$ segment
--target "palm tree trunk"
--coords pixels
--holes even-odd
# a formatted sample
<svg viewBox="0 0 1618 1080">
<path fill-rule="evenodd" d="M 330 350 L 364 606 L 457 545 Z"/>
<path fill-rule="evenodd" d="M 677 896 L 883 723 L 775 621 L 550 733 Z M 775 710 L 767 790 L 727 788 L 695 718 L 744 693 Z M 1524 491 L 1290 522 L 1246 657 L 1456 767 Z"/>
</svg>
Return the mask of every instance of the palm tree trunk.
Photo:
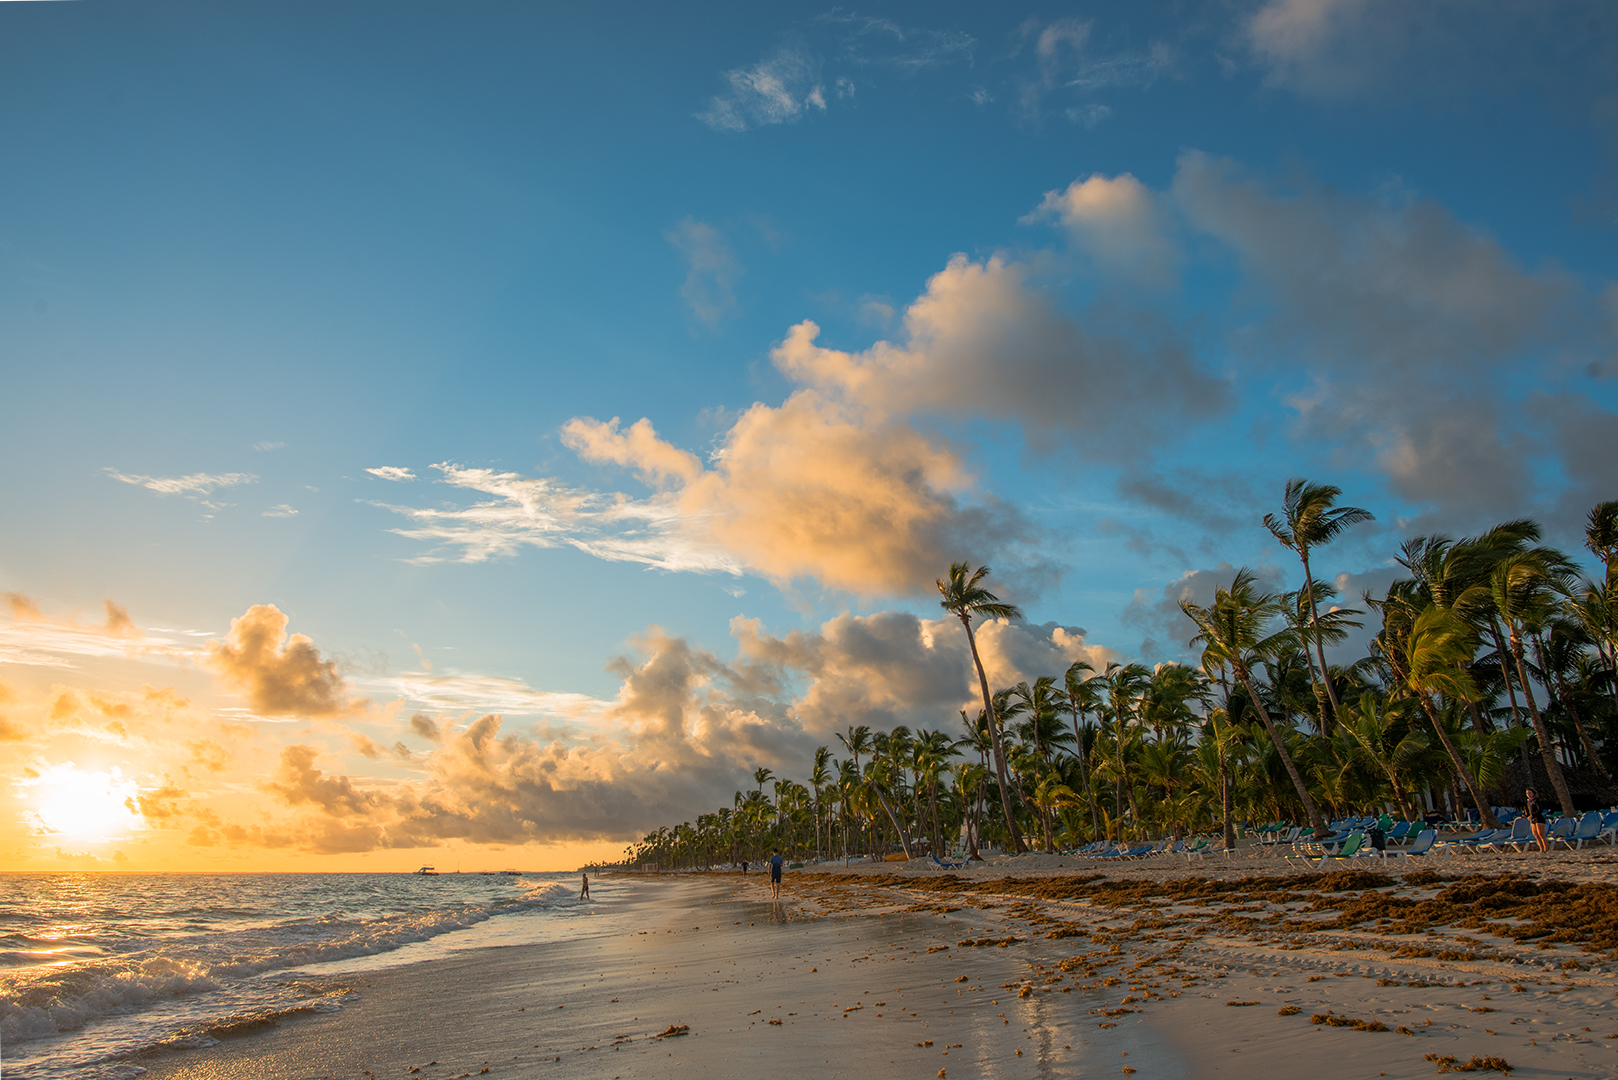
<svg viewBox="0 0 1618 1080">
<path fill-rule="evenodd" d="M 1329 831 L 1294 761 L 1261 701 L 1252 677 L 1245 664 L 1237 662 L 1232 664 L 1237 676 L 1249 693 L 1252 705 L 1264 726 L 1279 756 L 1293 783 L 1310 821 L 1316 840 L 1324 839 Z"/>
<path fill-rule="evenodd" d="M 1334 720 L 1341 707 L 1333 687 L 1330 682 L 1329 673 L 1323 650 L 1323 641 L 1318 632 L 1318 608 L 1312 588 L 1312 575 L 1306 547 L 1301 547 L 1300 555 L 1306 574 L 1305 586 L 1311 609 L 1311 636 L 1313 636 L 1319 663 L 1319 677 L 1324 688 L 1331 712 L 1331 717 L 1322 716 L 1321 732 L 1324 737 L 1328 732 L 1328 719 Z"/>
<path fill-rule="evenodd" d="M 1547 645 L 1536 636 L 1536 648 L 1542 670 L 1549 672 L 1554 681 L 1557 696 L 1574 725 L 1586 755 L 1592 766 L 1603 779 L 1610 783 L 1611 777 L 1606 765 L 1597 752 L 1589 733 L 1573 703 L 1571 691 L 1562 675 L 1548 664 Z"/>
<path fill-rule="evenodd" d="M 1523 686 L 1525 700 L 1548 774 L 1564 813 L 1571 816 L 1575 813 L 1572 797 L 1549 735 L 1531 689 L 1524 660 L 1520 631 L 1517 624 L 1509 624 L 1511 653 Z"/>
<path fill-rule="evenodd" d="M 1496 652 L 1502 675 L 1508 691 L 1508 697 L 1515 726 L 1521 728 L 1526 726 L 1519 711 L 1514 682 L 1509 666 L 1506 661 L 1509 651 L 1501 633 L 1498 622 L 1492 614 L 1490 620 L 1490 630 L 1496 644 Z M 1524 768 L 1525 777 L 1531 780 L 1532 775 L 1526 743 L 1520 746 L 1520 759 Z"/>
<path fill-rule="evenodd" d="M 1479 813 L 1483 826 L 1489 828 L 1499 828 L 1499 824 L 1475 780 L 1449 735 L 1430 697 L 1425 693 L 1417 693 L 1424 709 L 1442 744 L 1450 757 L 1458 778 L 1465 783 Z"/>
<path fill-rule="evenodd" d="M 962 622 L 965 627 L 971 653 L 979 680 L 989 726 L 995 771 L 1000 784 L 1000 796 L 1014 850 L 1018 854 L 1024 852 L 1026 848 L 1012 810 L 998 722 L 993 707 L 992 697 L 968 617 L 963 617 Z"/>
</svg>

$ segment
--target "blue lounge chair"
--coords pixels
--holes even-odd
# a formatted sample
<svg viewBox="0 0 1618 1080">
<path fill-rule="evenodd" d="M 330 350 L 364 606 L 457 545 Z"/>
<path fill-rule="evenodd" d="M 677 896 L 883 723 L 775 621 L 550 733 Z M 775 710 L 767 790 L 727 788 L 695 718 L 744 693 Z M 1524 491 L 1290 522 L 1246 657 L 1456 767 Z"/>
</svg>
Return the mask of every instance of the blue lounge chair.
<svg viewBox="0 0 1618 1080">
<path fill-rule="evenodd" d="M 1532 836 L 1527 819 L 1521 817 L 1513 821 L 1508 835 L 1495 838 L 1476 845 L 1480 850 L 1486 848 L 1497 851 L 1509 848 L 1520 850 L 1523 844 L 1532 843 Z"/>
<path fill-rule="evenodd" d="M 1557 819 L 1551 826 L 1547 833 L 1547 840 L 1553 849 L 1558 842 L 1565 845 L 1571 850 L 1573 846 L 1572 840 L 1578 824 L 1578 820 L 1570 816 L 1564 816 Z"/>
<path fill-rule="evenodd" d="M 930 855 L 932 861 L 940 868 L 947 870 L 958 870 L 967 865 L 963 862 L 949 862 L 939 859 L 937 855 Z"/>
<path fill-rule="evenodd" d="M 1497 829 L 1495 830 L 1484 830 L 1474 835 L 1445 841 L 1437 845 L 1448 853 L 1459 852 L 1472 852 L 1478 850 L 1479 845 L 1509 841 L 1511 830 Z"/>
<path fill-rule="evenodd" d="M 1603 821 L 1603 815 L 1598 811 L 1591 811 L 1586 813 L 1579 819 L 1574 833 L 1571 839 L 1581 850 L 1585 842 L 1596 840 L 1602 831 Z"/>
<path fill-rule="evenodd" d="M 1425 856 L 1433 849 L 1437 834 L 1435 829 L 1425 829 L 1420 832 L 1411 848 L 1404 850 L 1388 850 L 1383 852 L 1384 857 L 1404 857 L 1404 858 Z"/>
</svg>

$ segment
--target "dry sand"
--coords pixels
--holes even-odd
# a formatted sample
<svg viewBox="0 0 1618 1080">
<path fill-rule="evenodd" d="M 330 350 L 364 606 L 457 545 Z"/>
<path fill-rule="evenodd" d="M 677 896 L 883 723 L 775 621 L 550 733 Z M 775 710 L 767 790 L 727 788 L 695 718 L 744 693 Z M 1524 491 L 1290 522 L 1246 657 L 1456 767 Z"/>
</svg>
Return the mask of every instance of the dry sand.
<svg viewBox="0 0 1618 1080">
<path fill-rule="evenodd" d="M 1243 857 L 1096 866 L 1069 858 L 1024 855 L 955 874 L 888 863 L 788 874 L 787 901 L 772 906 L 764 877 L 720 874 L 623 875 L 629 899 L 602 913 L 610 933 L 560 944 L 485 950 L 340 981 L 354 990 L 343 1010 L 205 1048 L 145 1060 L 149 1078 L 228 1078 L 687 1077 L 1027 1077 L 1072 1076 L 1341 1078 L 1434 1076 L 1449 1058 L 1506 1064 L 1520 1077 L 1618 1077 L 1618 980 L 1612 972 L 1618 940 L 1618 862 L 1607 853 L 1368 865 L 1324 876 L 1271 858 Z"/>
</svg>

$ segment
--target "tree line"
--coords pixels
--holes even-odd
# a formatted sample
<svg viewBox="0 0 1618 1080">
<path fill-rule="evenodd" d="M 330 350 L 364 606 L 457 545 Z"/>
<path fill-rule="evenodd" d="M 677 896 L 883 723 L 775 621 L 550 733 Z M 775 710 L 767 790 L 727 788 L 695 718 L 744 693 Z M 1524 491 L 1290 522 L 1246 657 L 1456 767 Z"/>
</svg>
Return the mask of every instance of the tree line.
<svg viewBox="0 0 1618 1080">
<path fill-rule="evenodd" d="M 1564 813 L 1617 799 L 1607 754 L 1618 732 L 1618 500 L 1597 505 L 1588 515 L 1584 546 L 1604 568 L 1592 579 L 1569 554 L 1543 543 L 1541 526 L 1527 518 L 1503 523 L 1477 536 L 1426 535 L 1406 539 L 1395 558 L 1406 574 L 1360 608 L 1338 605 L 1336 588 L 1314 577 L 1311 558 L 1372 513 L 1340 504 L 1341 489 L 1297 479 L 1287 483 L 1281 511 L 1262 523 L 1300 561 L 1303 579 L 1297 591 L 1266 592 L 1254 571 L 1244 567 L 1204 605 L 1181 601 L 1199 664 L 1075 663 L 1061 673 L 991 689 L 977 646 L 973 620 L 1021 618 L 1021 612 L 984 587 L 990 569 L 957 562 L 937 583 L 943 609 L 961 619 L 982 707 L 937 730 L 853 725 L 837 735 L 841 753 L 822 745 L 802 782 L 756 769 L 753 788 L 694 821 L 659 828 L 627 848 L 625 862 L 678 869 L 757 860 L 776 847 L 792 858 L 977 853 L 980 847 L 1054 851 L 1102 837 L 1119 840 L 1218 832 L 1233 847 L 1239 822 L 1291 820 L 1327 834 L 1326 817 L 1384 807 L 1411 821 L 1430 809 L 1496 826 L 1494 802 L 1516 804 L 1503 782 L 1545 784 Z M 1326 650 L 1367 624 L 1376 627 L 1366 654 L 1348 663 L 1330 663 Z"/>
</svg>

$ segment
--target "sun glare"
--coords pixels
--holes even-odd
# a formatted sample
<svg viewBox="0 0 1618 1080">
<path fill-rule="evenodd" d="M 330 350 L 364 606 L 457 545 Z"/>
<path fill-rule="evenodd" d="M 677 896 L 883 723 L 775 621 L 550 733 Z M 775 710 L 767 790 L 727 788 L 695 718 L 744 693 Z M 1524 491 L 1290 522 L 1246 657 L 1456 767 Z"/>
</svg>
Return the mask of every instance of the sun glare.
<svg viewBox="0 0 1618 1080">
<path fill-rule="evenodd" d="M 134 780 L 124 778 L 116 765 L 108 772 L 85 771 L 70 761 L 44 768 L 37 777 L 21 781 L 19 796 L 33 805 L 23 815 L 38 831 L 67 838 L 91 840 L 121 836 L 140 826 L 141 817 L 134 803 L 139 790 Z"/>
</svg>

